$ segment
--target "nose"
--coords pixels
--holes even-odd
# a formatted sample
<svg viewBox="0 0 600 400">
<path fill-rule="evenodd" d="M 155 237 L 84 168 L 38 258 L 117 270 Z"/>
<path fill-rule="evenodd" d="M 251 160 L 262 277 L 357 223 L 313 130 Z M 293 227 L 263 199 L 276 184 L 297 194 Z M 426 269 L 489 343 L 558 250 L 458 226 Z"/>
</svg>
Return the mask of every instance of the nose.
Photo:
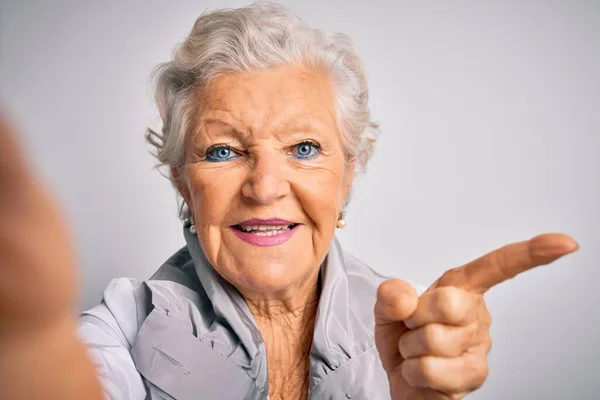
<svg viewBox="0 0 600 400">
<path fill-rule="evenodd" d="M 281 198 L 286 196 L 290 191 L 290 185 L 283 172 L 282 160 L 279 160 L 277 156 L 272 154 L 262 154 L 256 156 L 255 161 L 252 166 L 248 178 L 242 187 L 242 195 L 260 204 L 270 204 Z"/>
</svg>

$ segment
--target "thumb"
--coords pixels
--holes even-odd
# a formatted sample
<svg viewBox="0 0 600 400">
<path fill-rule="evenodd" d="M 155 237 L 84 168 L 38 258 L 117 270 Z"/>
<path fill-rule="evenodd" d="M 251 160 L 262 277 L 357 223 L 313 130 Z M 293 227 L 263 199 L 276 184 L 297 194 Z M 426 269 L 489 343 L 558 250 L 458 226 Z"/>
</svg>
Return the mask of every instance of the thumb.
<svg viewBox="0 0 600 400">
<path fill-rule="evenodd" d="M 416 309 L 418 304 L 418 296 L 414 287 L 409 283 L 400 279 L 390 279 L 383 282 L 379 287 L 377 293 L 377 298 L 375 306 L 375 321 L 376 325 L 383 325 L 402 321 L 412 315 Z"/>
<path fill-rule="evenodd" d="M 377 298 L 374 311 L 375 321 L 375 343 L 384 369 L 390 375 L 394 373 L 403 360 L 400 354 L 398 346 L 400 337 L 408 330 L 403 321 L 412 315 L 416 310 L 418 303 L 418 296 L 412 285 L 400 279 L 391 279 L 384 282 L 378 287 Z"/>
</svg>

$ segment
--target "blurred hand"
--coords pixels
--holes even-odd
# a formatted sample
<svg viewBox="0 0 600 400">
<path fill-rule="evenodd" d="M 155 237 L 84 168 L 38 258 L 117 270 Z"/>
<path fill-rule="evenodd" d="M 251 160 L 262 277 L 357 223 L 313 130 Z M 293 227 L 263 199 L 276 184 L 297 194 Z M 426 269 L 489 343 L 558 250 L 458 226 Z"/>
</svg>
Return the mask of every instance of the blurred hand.
<svg viewBox="0 0 600 400">
<path fill-rule="evenodd" d="M 58 318 L 73 312 L 74 290 L 74 258 L 68 238 L 66 226 L 53 199 L 28 167 L 23 152 L 19 145 L 15 134 L 4 120 L 0 120 L 0 332 L 0 336 L 26 330 L 40 329 L 49 324 L 53 324 Z"/>
<path fill-rule="evenodd" d="M 73 307 L 75 288 L 74 271 L 74 259 L 65 225 L 52 198 L 28 167 L 16 136 L 4 119 L 0 117 L 0 397 L 13 400 L 60 399 L 101 399 L 101 392 L 94 370 L 74 332 L 76 322 Z"/>
<path fill-rule="evenodd" d="M 492 287 L 536 266 L 548 264 L 565 255 L 579 249 L 577 244 L 571 237 L 561 234 L 544 234 L 527 241 L 507 245 L 463 266 L 447 271 L 419 298 L 411 284 L 395 278 L 384 282 L 379 287 L 375 309 L 375 340 L 383 366 L 388 375 L 393 400 L 440 399 L 460 399 L 483 384 L 488 374 L 487 355 L 492 347 L 489 332 L 491 318 L 482 295 Z"/>
</svg>

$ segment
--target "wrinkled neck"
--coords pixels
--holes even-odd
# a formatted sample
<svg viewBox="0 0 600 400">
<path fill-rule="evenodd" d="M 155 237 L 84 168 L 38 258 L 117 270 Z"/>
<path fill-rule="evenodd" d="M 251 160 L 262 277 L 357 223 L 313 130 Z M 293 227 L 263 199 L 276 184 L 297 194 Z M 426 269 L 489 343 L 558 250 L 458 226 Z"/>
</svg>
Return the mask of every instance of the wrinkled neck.
<svg viewBox="0 0 600 400">
<path fill-rule="evenodd" d="M 306 322 L 314 320 L 318 306 L 320 291 L 318 274 L 305 285 L 280 296 L 266 297 L 258 296 L 250 297 L 244 296 L 249 309 L 254 316 L 258 324 L 270 325 L 286 329 L 297 330 L 305 327 Z"/>
<path fill-rule="evenodd" d="M 308 391 L 310 368 L 310 355 L 320 294 L 320 274 L 318 270 L 314 277 L 303 285 L 298 287 L 282 296 L 261 296 L 246 298 L 246 302 L 260 330 L 265 346 L 267 358 L 269 389 L 270 397 L 274 399 L 306 399 Z"/>
<path fill-rule="evenodd" d="M 287 298 L 271 299 L 247 299 L 248 306 L 254 316 L 262 336 L 265 346 L 267 359 L 269 394 L 271 399 L 306 399 L 308 394 L 310 370 L 310 354 L 312 346 L 320 292 L 318 279 L 310 287 L 309 291 L 297 293 Z"/>
</svg>

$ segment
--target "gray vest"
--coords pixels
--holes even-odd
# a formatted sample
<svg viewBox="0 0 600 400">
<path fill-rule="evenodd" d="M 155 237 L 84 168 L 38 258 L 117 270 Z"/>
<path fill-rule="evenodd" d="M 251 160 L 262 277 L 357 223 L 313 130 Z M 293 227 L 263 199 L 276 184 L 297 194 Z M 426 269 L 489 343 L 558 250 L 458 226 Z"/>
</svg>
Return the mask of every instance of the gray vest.
<svg viewBox="0 0 600 400">
<path fill-rule="evenodd" d="M 207 261 L 195 236 L 185 229 L 187 246 L 174 255 L 146 282 L 144 287 L 151 300 L 140 313 L 147 315 L 139 331 L 131 352 L 136 367 L 142 376 L 151 399 L 268 399 L 268 378 L 265 345 L 258 327 L 243 298 L 235 288 L 217 274 Z M 389 399 L 389 385 L 374 343 L 374 323 L 373 310 L 378 285 L 385 279 L 360 261 L 342 251 L 338 242 L 334 239 L 320 274 L 322 286 L 310 358 L 309 399 Z"/>
</svg>

